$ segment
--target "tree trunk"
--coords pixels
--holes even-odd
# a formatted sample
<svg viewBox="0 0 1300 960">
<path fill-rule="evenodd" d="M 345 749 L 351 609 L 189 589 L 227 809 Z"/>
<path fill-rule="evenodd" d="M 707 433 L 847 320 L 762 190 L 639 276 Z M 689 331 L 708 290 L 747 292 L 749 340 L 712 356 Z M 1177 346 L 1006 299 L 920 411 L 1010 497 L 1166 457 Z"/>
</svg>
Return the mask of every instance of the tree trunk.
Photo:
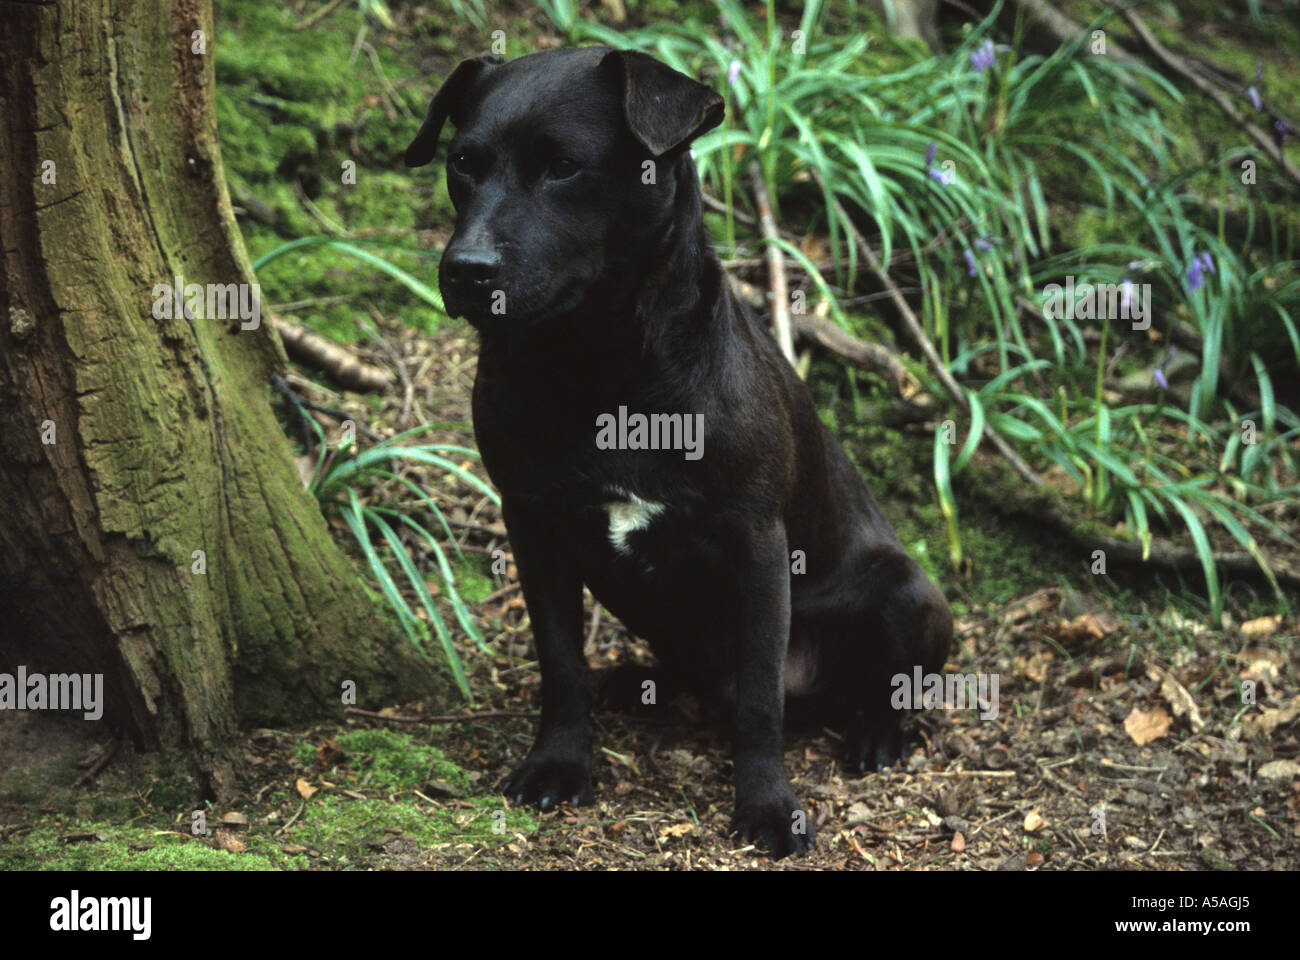
<svg viewBox="0 0 1300 960">
<path fill-rule="evenodd" d="M 253 278 L 227 196 L 214 120 L 211 6 L 205 0 L 61 0 L 55 3 L 5 3 L 6 35 L 0 58 L 0 468 L 0 668 L 104 674 L 104 718 L 143 748 L 186 746 L 212 770 L 239 723 L 263 725 L 307 718 L 340 703 L 344 681 L 354 681 L 361 702 L 430 692 L 430 671 L 412 670 L 409 650 L 385 648 L 386 630 L 351 563 L 332 543 L 317 506 L 296 475 L 287 442 L 269 407 L 268 374 L 285 360 L 269 320 L 214 319 L 205 305 L 191 312 L 163 302 L 157 284 L 245 284 Z"/>
</svg>

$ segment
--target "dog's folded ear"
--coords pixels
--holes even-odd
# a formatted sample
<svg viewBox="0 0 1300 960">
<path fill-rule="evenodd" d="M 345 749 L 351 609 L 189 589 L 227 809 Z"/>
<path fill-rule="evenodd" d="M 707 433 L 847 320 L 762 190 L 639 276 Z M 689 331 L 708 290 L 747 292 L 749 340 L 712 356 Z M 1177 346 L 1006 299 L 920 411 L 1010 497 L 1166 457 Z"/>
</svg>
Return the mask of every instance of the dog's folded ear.
<svg viewBox="0 0 1300 960">
<path fill-rule="evenodd" d="M 456 123 L 458 115 L 458 108 L 468 91 L 477 81 L 485 69 L 504 63 L 503 59 L 493 55 L 484 55 L 462 61 L 445 81 L 433 97 L 425 119 L 416 136 L 405 152 L 404 159 L 407 167 L 417 167 L 429 164 L 435 155 L 442 126 L 449 117 Z"/>
<path fill-rule="evenodd" d="M 719 124 L 724 115 L 724 101 L 716 92 L 646 54 L 633 51 L 614 50 L 601 60 L 600 68 L 620 71 L 624 92 L 624 113 L 627 124 L 635 138 L 654 156 L 658 157 L 691 141 Z"/>
</svg>

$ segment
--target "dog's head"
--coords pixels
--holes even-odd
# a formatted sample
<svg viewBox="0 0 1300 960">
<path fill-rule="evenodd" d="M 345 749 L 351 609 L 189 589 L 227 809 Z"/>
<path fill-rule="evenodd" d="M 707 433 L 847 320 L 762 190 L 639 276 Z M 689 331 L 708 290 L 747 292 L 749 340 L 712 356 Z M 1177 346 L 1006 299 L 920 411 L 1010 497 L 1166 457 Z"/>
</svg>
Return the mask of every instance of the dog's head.
<svg viewBox="0 0 1300 960">
<path fill-rule="evenodd" d="M 421 166 L 433 160 L 442 126 L 450 118 L 457 132 L 447 152 L 446 183 L 459 217 L 439 270 L 440 285 L 449 313 L 466 317 L 482 329 L 503 332 L 529 328 L 578 309 L 601 282 L 635 283 L 645 270 L 644 256 L 669 228 L 676 192 L 676 168 L 693 139 L 721 122 L 724 102 L 715 92 L 645 54 L 593 47 L 529 55 L 509 62 L 486 56 L 463 61 L 436 92 L 424 123 L 404 156 L 408 166 Z"/>
</svg>

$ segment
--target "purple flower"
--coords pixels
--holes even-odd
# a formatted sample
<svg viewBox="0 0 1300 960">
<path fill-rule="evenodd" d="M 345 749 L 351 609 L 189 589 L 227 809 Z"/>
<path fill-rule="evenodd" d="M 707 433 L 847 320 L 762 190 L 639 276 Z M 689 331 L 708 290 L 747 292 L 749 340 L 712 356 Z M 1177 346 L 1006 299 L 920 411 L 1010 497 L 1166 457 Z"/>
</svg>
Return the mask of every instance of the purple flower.
<svg viewBox="0 0 1300 960">
<path fill-rule="evenodd" d="M 1200 253 L 1200 262 L 1203 268 L 1211 274 L 1217 273 L 1216 272 L 1211 254 L 1207 251 Z"/>
<path fill-rule="evenodd" d="M 978 49 L 970 55 L 970 61 L 973 68 L 977 72 L 982 72 L 992 66 L 995 61 L 996 54 L 993 42 L 989 39 L 985 39 Z"/>
<path fill-rule="evenodd" d="M 731 60 L 728 71 L 728 81 L 729 85 L 734 86 L 738 80 L 741 69 L 741 64 L 739 60 Z"/>
<path fill-rule="evenodd" d="M 977 261 L 973 253 L 969 250 L 965 250 L 963 253 L 968 269 L 969 277 L 976 277 L 978 273 Z"/>
<path fill-rule="evenodd" d="M 974 240 L 974 246 L 982 252 L 987 252 L 993 250 L 993 244 L 990 240 L 983 237 L 979 237 Z"/>
<path fill-rule="evenodd" d="M 932 164 L 937 154 L 937 143 L 931 141 L 927 147 L 925 154 L 924 164 L 928 167 Z"/>
<path fill-rule="evenodd" d="M 952 182 L 952 177 L 946 170 L 942 170 L 937 168 L 932 167 L 926 171 L 929 176 L 941 185 L 946 186 Z"/>
<path fill-rule="evenodd" d="M 1261 111 L 1263 108 L 1261 97 L 1256 87 L 1252 85 L 1247 90 L 1247 95 L 1253 107 L 1256 111 Z"/>
<path fill-rule="evenodd" d="M 1204 284 L 1204 278 L 1202 270 L 1202 264 L 1199 258 L 1194 257 L 1186 269 L 1187 285 L 1189 292 L 1194 292 L 1200 289 Z"/>
<path fill-rule="evenodd" d="M 1162 361 L 1153 369 L 1153 376 L 1160 388 L 1164 390 L 1168 390 L 1168 380 L 1162 368 L 1173 359 L 1175 352 L 1174 348 L 1171 346 Z"/>
</svg>

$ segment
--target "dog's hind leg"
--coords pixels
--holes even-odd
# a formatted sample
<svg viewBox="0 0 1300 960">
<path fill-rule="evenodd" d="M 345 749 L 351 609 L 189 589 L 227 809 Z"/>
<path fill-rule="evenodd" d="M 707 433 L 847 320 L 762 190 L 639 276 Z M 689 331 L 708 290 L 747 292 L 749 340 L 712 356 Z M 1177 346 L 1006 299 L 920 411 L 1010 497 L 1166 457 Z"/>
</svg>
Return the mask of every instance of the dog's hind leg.
<svg viewBox="0 0 1300 960">
<path fill-rule="evenodd" d="M 894 709 L 892 679 L 901 674 L 911 679 L 919 666 L 922 675 L 941 671 L 952 641 L 953 621 L 947 602 L 917 563 L 898 548 L 888 548 L 870 555 L 856 581 L 862 592 L 853 608 L 838 611 L 828 628 L 835 634 L 827 645 L 827 682 L 822 695 L 827 720 L 846 729 L 842 762 L 851 773 L 885 769 L 902 757 L 903 743 L 902 723 L 908 709 Z"/>
<path fill-rule="evenodd" d="M 676 692 L 675 685 L 666 679 L 666 671 L 660 668 L 629 663 L 599 670 L 594 673 L 595 691 L 594 703 L 597 709 L 630 714 L 643 713 L 658 705 L 666 703 Z"/>
</svg>

